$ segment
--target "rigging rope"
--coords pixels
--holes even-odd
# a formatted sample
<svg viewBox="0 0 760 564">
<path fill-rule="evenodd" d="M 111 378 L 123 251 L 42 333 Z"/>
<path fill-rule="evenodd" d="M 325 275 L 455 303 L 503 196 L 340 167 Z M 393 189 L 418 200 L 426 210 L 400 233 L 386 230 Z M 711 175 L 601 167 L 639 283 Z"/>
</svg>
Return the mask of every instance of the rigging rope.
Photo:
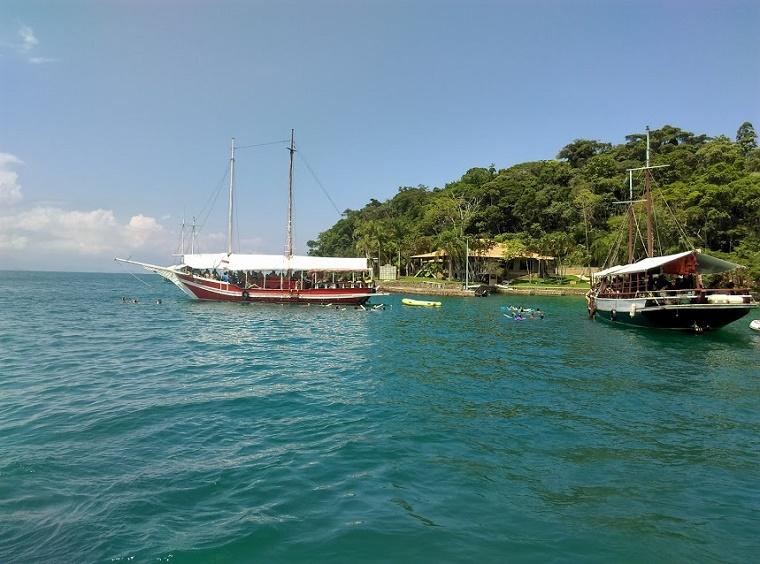
<svg viewBox="0 0 760 564">
<path fill-rule="evenodd" d="M 606 258 L 603 264 L 603 268 L 607 268 L 612 266 L 612 257 L 618 258 L 619 250 L 622 240 L 623 234 L 625 230 L 624 228 L 626 224 L 623 222 L 618 232 L 617 238 L 610 247 Z"/>
<path fill-rule="evenodd" d="M 201 232 L 205 226 L 212 212 L 228 178 L 229 174 L 229 166 L 226 164 L 224 173 L 213 192 L 209 196 L 204 205 L 201 209 L 197 216 L 199 220 L 196 226 L 195 234 L 196 238 Z M 289 142 L 289 140 L 279 140 L 274 142 L 261 143 L 235 147 L 236 150 L 275 145 Z M 240 237 L 237 207 L 235 207 L 236 234 L 238 246 L 238 251 L 240 248 Z"/>
<path fill-rule="evenodd" d="M 257 144 L 253 144 L 244 146 L 236 146 L 235 148 L 236 150 L 267 146 L 281 144 L 285 143 L 289 143 L 289 139 L 284 140 L 280 140 L 271 142 Z"/>
<path fill-rule="evenodd" d="M 198 223 L 196 224 L 195 235 L 197 237 L 205 227 L 210 215 L 214 208 L 229 175 L 229 167 L 225 166 L 225 171 L 216 188 L 208 198 L 198 214 Z M 342 213 L 331 196 L 310 165 L 303 152 L 299 148 L 298 155 L 303 161 L 307 169 L 338 215 L 342 217 Z M 253 144 L 234 147 L 237 150 L 285 144 L 290 144 L 290 139 L 284 139 L 270 142 Z M 238 252 L 240 249 L 240 232 L 238 216 L 238 208 L 236 205 L 235 210 L 235 234 L 238 246 Z"/>
<path fill-rule="evenodd" d="M 635 213 L 634 212 L 633 216 L 636 234 L 638 237 L 638 241 L 640 241 L 645 250 L 647 246 L 640 228 L 639 224 L 638 219 Z M 635 251 L 634 254 L 635 256 Z"/>
<path fill-rule="evenodd" d="M 663 248 L 660 235 L 660 231 L 658 227 L 656 208 L 653 205 L 652 209 L 653 219 L 654 231 L 657 241 L 657 247 L 660 255 L 663 255 Z"/>
<path fill-rule="evenodd" d="M 341 217 L 342 213 L 338 208 L 334 201 L 313 170 L 309 164 L 302 150 L 299 149 L 298 155 L 302 159 L 308 170 L 312 176 L 335 210 L 337 214 Z"/>
<path fill-rule="evenodd" d="M 126 273 L 130 274 L 132 276 L 140 282 L 152 289 L 152 286 L 148 283 L 136 276 L 133 272 L 126 270 L 126 267 L 124 263 L 117 263 L 121 266 L 120 267 L 124 269 Z M 127 260 L 131 260 L 131 255 L 130 255 Z"/>
<path fill-rule="evenodd" d="M 200 219 L 199 223 L 196 229 L 196 236 L 201 232 L 210 214 L 213 209 L 226 180 L 229 174 L 229 170 L 226 168 L 223 177 L 219 182 L 215 192 L 209 197 L 198 215 Z"/>
<path fill-rule="evenodd" d="M 661 197 L 672 217 L 679 231 L 679 238 L 681 238 L 683 243 L 688 247 L 693 247 L 694 245 L 692 240 L 685 231 L 679 222 L 675 215 L 675 213 L 670 206 L 667 200 L 663 195 Z"/>
</svg>

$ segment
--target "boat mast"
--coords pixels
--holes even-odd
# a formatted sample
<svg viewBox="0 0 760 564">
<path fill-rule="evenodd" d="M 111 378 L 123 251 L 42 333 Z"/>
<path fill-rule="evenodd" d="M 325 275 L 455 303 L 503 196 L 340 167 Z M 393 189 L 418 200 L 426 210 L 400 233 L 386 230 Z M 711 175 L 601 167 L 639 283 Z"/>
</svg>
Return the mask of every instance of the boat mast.
<svg viewBox="0 0 760 564">
<path fill-rule="evenodd" d="M 647 125 L 646 129 L 647 133 L 646 166 L 636 168 L 628 169 L 629 177 L 629 200 L 625 201 L 613 202 L 619 204 L 625 204 L 629 205 L 628 214 L 628 262 L 633 263 L 635 258 L 634 254 L 635 248 L 635 215 L 634 204 L 644 202 L 647 218 L 646 251 L 648 257 L 652 257 L 654 253 L 654 249 L 653 238 L 654 234 L 653 223 L 653 212 L 651 188 L 652 177 L 651 170 L 657 168 L 663 168 L 671 165 L 650 165 L 650 145 L 649 128 Z M 632 174 L 636 171 L 643 171 L 645 180 L 644 197 L 642 200 L 633 200 L 633 178 Z"/>
<path fill-rule="evenodd" d="M 191 254 L 194 254 L 194 246 L 196 235 L 196 219 L 194 215 L 193 220 L 193 222 L 191 234 Z"/>
<path fill-rule="evenodd" d="M 295 151 L 294 144 L 294 130 L 291 128 L 291 134 L 290 145 L 288 149 L 290 154 L 289 171 L 288 196 L 288 207 L 287 230 L 287 240 L 286 255 L 290 258 L 293 254 L 293 241 L 292 224 L 293 202 L 293 195 L 292 191 L 293 179 L 293 156 Z"/>
<path fill-rule="evenodd" d="M 182 222 L 181 225 L 181 232 L 180 253 L 178 254 L 184 255 L 185 253 L 185 243 L 184 239 L 185 229 L 185 215 L 183 210 Z"/>
<path fill-rule="evenodd" d="M 228 255 L 232 253 L 233 228 L 233 203 L 234 181 L 235 148 L 235 138 L 233 137 L 231 141 L 230 173 L 229 195 L 228 208 L 228 220 L 227 253 Z"/>
<path fill-rule="evenodd" d="M 629 196 L 628 219 L 628 263 L 630 264 L 634 262 L 634 232 L 635 216 L 633 194 L 633 182 L 632 173 L 633 171 L 629 170 Z"/>
<path fill-rule="evenodd" d="M 653 240 L 653 215 L 651 191 L 650 153 L 650 130 L 648 125 L 646 128 L 647 141 L 646 152 L 646 167 L 644 172 L 645 178 L 645 193 L 644 195 L 647 221 L 646 227 L 647 243 L 647 256 L 652 258 L 654 249 Z"/>
</svg>

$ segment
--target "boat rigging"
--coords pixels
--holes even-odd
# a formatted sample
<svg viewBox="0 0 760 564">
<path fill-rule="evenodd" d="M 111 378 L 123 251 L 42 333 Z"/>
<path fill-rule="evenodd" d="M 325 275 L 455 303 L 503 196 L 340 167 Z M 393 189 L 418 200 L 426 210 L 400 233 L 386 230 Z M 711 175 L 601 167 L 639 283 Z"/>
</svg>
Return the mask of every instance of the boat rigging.
<svg viewBox="0 0 760 564">
<path fill-rule="evenodd" d="M 172 282 L 193 299 L 221 301 L 311 304 L 320 305 L 330 304 L 362 305 L 377 293 L 366 258 L 300 256 L 293 253 L 293 157 L 296 152 L 293 129 L 291 131 L 289 147 L 289 162 L 286 250 L 280 255 L 233 253 L 233 226 L 235 199 L 235 173 L 236 149 L 262 145 L 236 147 L 234 137 L 230 146 L 226 253 L 195 253 L 195 220 L 190 254 L 185 252 L 183 220 L 182 264 L 167 267 L 125 259 L 115 258 L 118 262 L 138 265 L 163 277 Z"/>
<path fill-rule="evenodd" d="M 731 285 L 705 287 L 703 275 L 720 274 L 742 268 L 740 265 L 702 253 L 699 248 L 668 255 L 656 255 L 654 247 L 654 229 L 652 197 L 652 170 L 666 165 L 650 165 L 650 131 L 646 128 L 646 163 L 644 167 L 628 169 L 629 199 L 615 203 L 628 204 L 627 217 L 628 237 L 627 246 L 628 264 L 609 266 L 614 249 L 612 249 L 605 268 L 592 276 L 592 286 L 587 295 L 589 317 L 602 319 L 612 322 L 647 327 L 688 330 L 699 332 L 719 328 L 744 316 L 757 305 L 747 288 L 736 288 Z M 646 218 L 646 239 L 644 247 L 645 256 L 636 262 L 636 239 L 634 234 L 639 232 L 634 205 L 644 203 Z M 644 178 L 643 198 L 634 200 L 633 175 L 635 171 L 643 171 Z"/>
</svg>

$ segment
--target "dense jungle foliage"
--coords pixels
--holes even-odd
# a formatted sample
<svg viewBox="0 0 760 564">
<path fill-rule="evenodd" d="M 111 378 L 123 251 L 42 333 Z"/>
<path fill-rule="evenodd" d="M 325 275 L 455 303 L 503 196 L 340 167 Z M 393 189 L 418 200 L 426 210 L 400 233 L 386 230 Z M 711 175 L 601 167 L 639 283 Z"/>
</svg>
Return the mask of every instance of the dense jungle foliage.
<svg viewBox="0 0 760 564">
<path fill-rule="evenodd" d="M 452 258 L 454 268 L 464 260 L 466 239 L 472 249 L 498 240 L 507 247 L 506 259 L 529 251 L 554 256 L 560 264 L 601 265 L 610 259 L 626 262 L 626 206 L 614 203 L 628 198 L 628 169 L 644 166 L 646 155 L 646 134 L 631 134 L 619 145 L 579 138 L 561 149 L 554 160 L 521 163 L 505 169 L 473 168 L 443 188 L 401 187 L 393 198 L 383 202 L 373 199 L 360 210 L 346 210 L 339 221 L 308 244 L 310 254 L 332 256 L 366 256 L 407 267 L 411 255 L 444 248 Z M 760 279 L 760 151 L 753 125 L 746 121 L 738 130 L 734 141 L 723 135 L 712 138 L 667 125 L 650 132 L 651 165 L 670 165 L 654 170 L 653 197 L 656 227 L 655 242 L 657 255 L 697 248 L 750 267 L 746 274 L 756 282 Z M 643 184 L 640 172 L 634 174 L 634 198 L 640 197 Z M 643 232 L 645 223 L 640 209 L 637 222 Z M 643 246 L 637 235 L 639 255 Z"/>
</svg>

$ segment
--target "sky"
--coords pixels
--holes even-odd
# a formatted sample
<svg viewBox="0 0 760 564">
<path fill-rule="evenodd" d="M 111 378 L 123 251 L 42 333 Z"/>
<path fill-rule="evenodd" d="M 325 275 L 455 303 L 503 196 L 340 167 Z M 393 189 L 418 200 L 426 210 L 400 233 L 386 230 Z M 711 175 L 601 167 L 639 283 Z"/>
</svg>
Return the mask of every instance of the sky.
<svg viewBox="0 0 760 564">
<path fill-rule="evenodd" d="M 334 224 L 345 209 L 359 209 L 371 199 L 386 200 L 404 186 L 442 187 L 476 166 L 504 168 L 522 162 L 555 158 L 561 147 L 580 137 L 620 144 L 626 135 L 669 124 L 700 134 L 733 136 L 745 120 L 760 126 L 760 2 L 752 0 L 461 0 L 281 0 L 277 1 L 185 0 L 0 0 L 0 270 L 123 271 L 112 259 L 117 256 L 159 264 L 175 264 L 182 220 L 199 222 L 196 250 L 219 253 L 226 249 L 226 181 L 231 137 L 241 146 L 275 143 L 236 151 L 236 252 L 281 253 L 285 247 L 288 161 L 285 139 L 295 129 L 295 251 L 306 254 L 306 242 Z"/>
</svg>

